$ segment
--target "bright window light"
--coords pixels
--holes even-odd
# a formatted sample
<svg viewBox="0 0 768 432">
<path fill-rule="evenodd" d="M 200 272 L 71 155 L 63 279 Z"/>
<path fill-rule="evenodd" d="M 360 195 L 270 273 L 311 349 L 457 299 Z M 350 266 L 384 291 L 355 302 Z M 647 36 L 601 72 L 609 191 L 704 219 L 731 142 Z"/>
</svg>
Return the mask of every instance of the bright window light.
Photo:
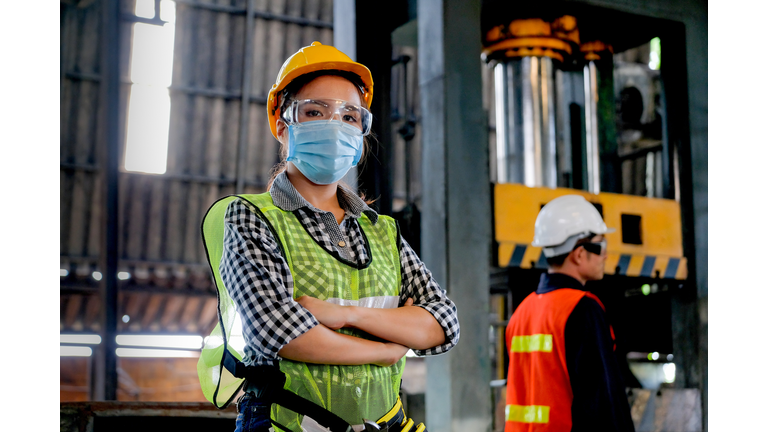
<svg viewBox="0 0 768 432">
<path fill-rule="evenodd" d="M 209 348 L 215 348 L 223 344 L 223 338 L 219 336 L 206 336 L 204 339 L 204 346 L 208 347 Z"/>
<path fill-rule="evenodd" d="M 65 277 L 69 275 L 69 271 L 65 269 L 60 269 L 60 277 Z"/>
<path fill-rule="evenodd" d="M 657 36 L 650 41 L 650 60 L 648 65 L 650 69 L 657 70 L 660 68 L 660 61 L 661 53 L 660 40 Z"/>
<path fill-rule="evenodd" d="M 233 325 L 228 342 L 235 350 L 242 353 L 245 347 L 245 342 L 243 334 L 242 322 L 239 313 L 235 317 Z"/>
<path fill-rule="evenodd" d="M 171 23 L 175 23 L 175 2 L 170 0 L 162 0 L 160 6 L 160 19 L 167 22 Z"/>
<path fill-rule="evenodd" d="M 60 346 L 60 357 L 67 357 L 71 356 L 78 357 L 90 357 L 93 352 L 90 347 L 78 346 Z"/>
<path fill-rule="evenodd" d="M 132 82 L 129 98 L 125 158 L 125 170 L 130 171 L 157 174 L 162 174 L 166 172 L 170 113 L 170 97 L 168 88 L 171 84 L 175 25 L 175 3 L 169 0 L 162 0 L 161 5 L 161 19 L 168 22 L 162 26 L 140 23 L 134 23 L 131 57 L 130 77 Z M 154 2 L 150 0 L 136 2 L 136 16 L 154 17 Z"/>
<path fill-rule="evenodd" d="M 229 345 L 233 347 L 236 351 L 241 352 L 243 352 L 245 347 L 245 343 L 244 339 L 242 335 L 231 335 L 229 339 L 228 340 Z"/>
<path fill-rule="evenodd" d="M 93 272 L 92 275 L 93 279 L 100 281 L 102 278 L 102 273 L 100 272 Z"/>
<path fill-rule="evenodd" d="M 664 382 L 669 383 L 673 383 L 675 379 L 676 369 L 676 367 L 674 363 L 665 363 L 662 367 L 663 372 L 664 376 Z"/>
<path fill-rule="evenodd" d="M 118 272 L 117 277 L 118 279 L 122 280 L 126 280 L 130 278 L 131 276 L 129 272 Z"/>
<path fill-rule="evenodd" d="M 81 344 L 90 344 L 97 345 L 101 343 L 101 337 L 96 334 L 60 334 L 60 343 Z"/>
<path fill-rule="evenodd" d="M 229 338 L 227 339 L 228 345 L 240 353 L 244 353 L 245 343 L 240 315 L 236 314 L 230 334 Z M 203 341 L 204 345 L 213 348 L 217 347 L 223 344 L 223 338 L 216 336 L 206 336 Z"/>
<path fill-rule="evenodd" d="M 116 355 L 119 357 L 133 357 L 156 358 L 162 357 L 163 358 L 195 358 L 199 357 L 199 351 L 171 350 L 153 349 L 131 348 L 116 348 Z"/>
<path fill-rule="evenodd" d="M 135 9 L 135 15 L 139 17 L 148 18 L 154 18 L 155 13 L 154 8 L 154 0 L 136 0 Z"/>
<path fill-rule="evenodd" d="M 203 337 L 195 335 L 118 335 L 116 339 L 117 345 L 123 345 L 147 347 L 168 348 L 193 349 L 198 350 L 202 348 Z"/>
</svg>

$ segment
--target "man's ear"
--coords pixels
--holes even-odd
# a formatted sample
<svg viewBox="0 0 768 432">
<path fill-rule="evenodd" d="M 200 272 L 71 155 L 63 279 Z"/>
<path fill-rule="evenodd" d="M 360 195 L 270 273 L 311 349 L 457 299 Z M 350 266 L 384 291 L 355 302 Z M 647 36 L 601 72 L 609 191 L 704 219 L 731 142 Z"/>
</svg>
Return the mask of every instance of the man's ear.
<svg viewBox="0 0 768 432">
<path fill-rule="evenodd" d="M 578 247 L 572 251 L 569 255 L 569 259 L 572 259 L 574 264 L 578 266 L 584 259 L 584 253 L 586 252 L 583 247 Z"/>
</svg>

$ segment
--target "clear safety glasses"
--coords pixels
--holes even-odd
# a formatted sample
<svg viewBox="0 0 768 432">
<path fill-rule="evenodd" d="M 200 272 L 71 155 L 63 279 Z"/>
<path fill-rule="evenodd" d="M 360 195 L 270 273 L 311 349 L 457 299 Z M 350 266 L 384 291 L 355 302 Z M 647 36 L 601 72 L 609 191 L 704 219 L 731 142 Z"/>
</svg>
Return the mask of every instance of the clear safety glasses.
<svg viewBox="0 0 768 432">
<path fill-rule="evenodd" d="M 289 107 L 283 114 L 283 119 L 289 124 L 301 123 L 322 120 L 329 120 L 336 119 L 353 126 L 360 130 L 364 136 L 370 134 L 372 119 L 372 115 L 370 111 L 364 107 L 350 103 L 346 101 L 334 99 L 306 99 L 304 100 L 294 100 Z"/>
</svg>

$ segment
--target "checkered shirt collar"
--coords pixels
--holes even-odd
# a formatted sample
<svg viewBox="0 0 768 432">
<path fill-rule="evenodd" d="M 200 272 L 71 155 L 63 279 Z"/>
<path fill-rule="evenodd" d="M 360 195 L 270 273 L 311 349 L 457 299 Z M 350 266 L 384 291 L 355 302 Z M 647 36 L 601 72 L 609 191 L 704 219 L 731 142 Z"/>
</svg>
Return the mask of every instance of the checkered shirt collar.
<svg viewBox="0 0 768 432">
<path fill-rule="evenodd" d="M 289 180 L 285 171 L 282 171 L 275 179 L 269 191 L 272 198 L 276 206 L 284 211 L 291 212 L 303 207 L 306 207 L 316 213 L 323 212 L 313 206 L 301 196 Z M 363 212 L 370 219 L 372 224 L 376 224 L 378 220 L 378 214 L 367 205 L 357 194 L 338 183 L 337 194 L 340 206 L 344 209 L 345 213 L 355 218 L 359 218 Z"/>
</svg>

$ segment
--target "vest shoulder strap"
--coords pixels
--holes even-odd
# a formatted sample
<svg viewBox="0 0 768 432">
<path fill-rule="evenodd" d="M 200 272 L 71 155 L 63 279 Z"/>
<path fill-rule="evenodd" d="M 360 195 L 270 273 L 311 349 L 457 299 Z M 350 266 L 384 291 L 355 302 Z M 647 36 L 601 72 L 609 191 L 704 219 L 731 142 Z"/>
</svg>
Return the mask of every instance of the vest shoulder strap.
<svg viewBox="0 0 768 432">
<path fill-rule="evenodd" d="M 270 192 L 266 192 L 259 194 L 241 194 L 236 196 L 249 202 L 258 208 L 262 211 L 280 210 L 274 203 L 271 196 Z"/>
<path fill-rule="evenodd" d="M 602 308 L 604 312 L 606 311 L 605 307 L 598 297 L 590 292 L 586 292 L 586 297 L 588 297 L 596 301 L 601 308 Z"/>
</svg>

